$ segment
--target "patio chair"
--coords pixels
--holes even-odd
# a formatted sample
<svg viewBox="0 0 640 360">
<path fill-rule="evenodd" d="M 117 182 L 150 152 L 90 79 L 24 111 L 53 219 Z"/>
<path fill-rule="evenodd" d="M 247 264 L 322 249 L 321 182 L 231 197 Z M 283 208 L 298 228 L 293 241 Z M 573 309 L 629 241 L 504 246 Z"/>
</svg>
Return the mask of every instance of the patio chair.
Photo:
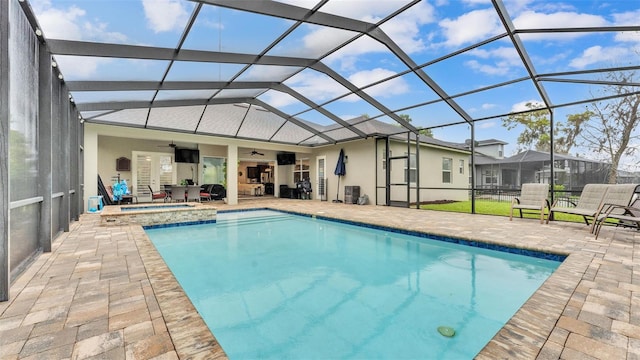
<svg viewBox="0 0 640 360">
<path fill-rule="evenodd" d="M 201 202 L 207 200 L 205 201 L 210 201 L 212 200 L 211 195 L 211 189 L 213 185 L 214 184 L 202 184 L 200 188 L 200 200 Z"/>
<path fill-rule="evenodd" d="M 196 185 L 188 185 L 187 188 L 187 201 L 189 201 L 194 200 L 192 201 L 200 202 L 200 186 Z"/>
<path fill-rule="evenodd" d="M 512 220 L 514 209 L 518 210 L 522 219 L 522 210 L 531 210 L 536 212 L 540 211 L 540 224 L 544 223 L 545 209 L 549 209 L 550 207 L 548 199 L 549 189 L 549 184 L 529 183 L 524 183 L 521 188 L 521 193 L 519 197 L 515 197 L 512 201 L 510 212 L 510 222 Z"/>
<path fill-rule="evenodd" d="M 596 230 L 596 227 L 601 227 L 606 221 L 608 219 L 621 220 L 619 219 L 615 219 L 615 216 L 624 216 L 630 214 L 630 210 L 627 210 L 634 199 L 638 185 L 636 184 L 617 184 L 609 187 L 602 201 L 602 204 L 598 210 L 591 227 L 591 232 L 595 234 L 599 229 Z"/>
<path fill-rule="evenodd" d="M 638 198 L 629 206 L 620 206 L 618 205 L 610 206 L 607 212 L 598 217 L 595 227 L 595 238 L 598 238 L 601 228 L 605 223 L 613 221 L 613 225 L 617 227 L 621 226 L 624 227 L 633 227 L 637 230 L 640 230 L 640 198 Z"/>
<path fill-rule="evenodd" d="M 176 202 L 181 201 L 179 202 L 184 202 L 186 198 L 185 197 L 187 189 L 187 186 L 179 185 L 172 185 L 171 188 L 171 197 L 172 201 Z"/>
<path fill-rule="evenodd" d="M 607 184 L 586 184 L 583 189 L 577 202 L 573 202 L 571 199 L 558 197 L 551 206 L 548 219 L 553 221 L 555 213 L 563 213 L 583 216 L 585 223 L 589 226 L 589 219 L 593 219 L 599 211 L 606 193 L 611 185 Z M 560 206 L 558 205 L 563 202 L 571 204 L 573 206 Z"/>
<path fill-rule="evenodd" d="M 210 191 L 211 199 L 216 200 L 220 200 L 226 197 L 228 195 L 224 186 L 220 184 L 213 184 Z"/>
<path fill-rule="evenodd" d="M 167 193 L 163 191 L 154 192 L 151 187 L 152 186 L 148 185 L 149 190 L 151 194 L 152 202 L 153 202 L 160 199 L 164 201 L 162 202 L 166 202 L 167 197 Z"/>
</svg>

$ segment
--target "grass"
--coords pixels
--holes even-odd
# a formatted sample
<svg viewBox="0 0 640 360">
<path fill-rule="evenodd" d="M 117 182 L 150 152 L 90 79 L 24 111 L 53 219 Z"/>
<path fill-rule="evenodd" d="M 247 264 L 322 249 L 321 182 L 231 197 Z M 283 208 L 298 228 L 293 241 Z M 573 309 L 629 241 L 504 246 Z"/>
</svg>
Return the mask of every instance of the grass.
<svg viewBox="0 0 640 360">
<path fill-rule="evenodd" d="M 481 214 L 503 216 L 509 216 L 511 202 L 505 202 L 482 200 L 476 200 L 475 205 L 476 213 Z M 421 205 L 421 209 L 456 212 L 469 213 L 471 212 L 471 201 L 459 201 L 457 202 L 438 204 L 431 204 Z M 581 216 L 560 213 L 556 213 L 554 216 L 555 220 L 575 222 L 583 223 L 585 219 Z M 539 219 L 539 214 L 523 212 L 523 217 L 528 218 L 532 218 Z M 514 217 L 519 216 L 519 212 L 514 211 Z"/>
</svg>

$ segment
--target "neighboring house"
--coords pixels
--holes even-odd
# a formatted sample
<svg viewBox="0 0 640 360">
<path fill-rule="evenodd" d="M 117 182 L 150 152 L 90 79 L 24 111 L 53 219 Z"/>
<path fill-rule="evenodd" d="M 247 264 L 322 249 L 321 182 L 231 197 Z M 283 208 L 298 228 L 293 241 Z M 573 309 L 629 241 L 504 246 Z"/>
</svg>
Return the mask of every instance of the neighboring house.
<svg viewBox="0 0 640 360">
<path fill-rule="evenodd" d="M 512 189 L 519 189 L 522 183 L 551 183 L 550 153 L 532 150 L 526 150 L 510 157 L 504 158 L 496 158 L 481 154 L 476 156 L 475 163 L 475 180 L 477 189 L 489 189 L 493 188 Z M 564 186 L 566 190 L 579 190 L 587 183 L 606 183 L 610 167 L 610 164 L 564 154 L 554 154 L 555 158 L 554 169 L 555 184 Z"/>
<path fill-rule="evenodd" d="M 504 146 L 509 143 L 499 140 L 495 139 L 484 140 L 476 141 L 474 150 L 478 154 L 486 155 L 495 159 L 500 159 L 504 158 Z M 467 139 L 465 142 L 466 149 L 470 149 L 471 140 Z"/>
<path fill-rule="evenodd" d="M 636 184 L 640 184 L 640 172 L 633 172 L 622 170 L 618 170 L 617 182 L 621 184 L 624 183 L 631 184 L 635 183 Z"/>
</svg>

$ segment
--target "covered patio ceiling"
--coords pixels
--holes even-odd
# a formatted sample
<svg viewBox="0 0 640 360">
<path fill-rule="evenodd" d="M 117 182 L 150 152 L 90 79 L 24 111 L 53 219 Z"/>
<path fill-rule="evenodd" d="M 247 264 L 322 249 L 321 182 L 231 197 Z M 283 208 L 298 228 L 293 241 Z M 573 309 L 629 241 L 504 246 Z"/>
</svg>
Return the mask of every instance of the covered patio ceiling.
<svg viewBox="0 0 640 360">
<path fill-rule="evenodd" d="M 29 0 L 20 3 L 29 14 L 51 53 L 53 65 L 72 94 L 72 99 L 86 122 L 307 146 L 319 146 L 375 136 L 381 127 L 387 134 L 440 128 L 458 124 L 471 125 L 513 113 L 517 102 L 530 101 L 551 110 L 592 102 L 598 88 L 609 85 L 638 87 L 639 83 L 617 83 L 606 75 L 640 69 L 640 1 L 610 1 L 599 6 L 586 2 L 476 0 L 436 1 L 293 0 L 289 1 L 185 0 L 132 0 L 91 2 L 91 23 L 87 23 L 87 2 L 64 0 Z M 373 121 L 398 126 L 367 126 Z"/>
</svg>

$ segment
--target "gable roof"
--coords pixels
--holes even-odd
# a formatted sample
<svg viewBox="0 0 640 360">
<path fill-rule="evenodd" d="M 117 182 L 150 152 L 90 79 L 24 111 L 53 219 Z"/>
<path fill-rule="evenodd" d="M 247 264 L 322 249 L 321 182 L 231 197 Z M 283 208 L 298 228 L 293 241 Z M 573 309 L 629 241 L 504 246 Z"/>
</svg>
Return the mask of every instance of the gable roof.
<svg viewBox="0 0 640 360">
<path fill-rule="evenodd" d="M 476 154 L 475 162 L 477 165 L 492 164 L 524 163 L 527 162 L 548 162 L 550 158 L 550 153 L 534 150 L 526 150 L 511 156 L 502 159 L 498 159 L 482 154 Z M 609 164 L 605 162 L 596 161 L 585 158 L 578 157 L 566 154 L 555 153 L 554 156 L 556 161 L 561 160 L 572 160 L 603 164 Z"/>
</svg>

